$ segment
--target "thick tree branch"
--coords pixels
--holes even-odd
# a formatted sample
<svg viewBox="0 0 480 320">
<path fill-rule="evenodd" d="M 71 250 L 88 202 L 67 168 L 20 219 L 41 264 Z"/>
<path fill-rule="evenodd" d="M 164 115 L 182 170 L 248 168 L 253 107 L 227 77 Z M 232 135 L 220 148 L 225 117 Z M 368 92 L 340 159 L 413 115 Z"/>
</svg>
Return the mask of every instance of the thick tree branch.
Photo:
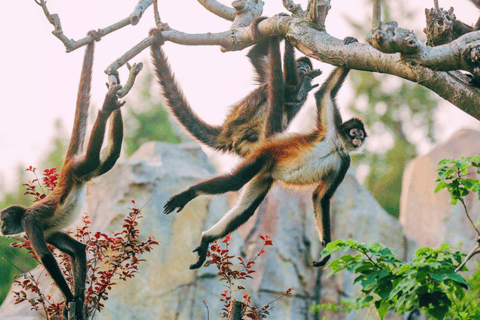
<svg viewBox="0 0 480 320">
<path fill-rule="evenodd" d="M 310 22 L 315 29 L 321 31 L 325 31 L 325 21 L 329 11 L 331 7 L 330 0 L 309 0 L 307 10 L 305 14 L 305 19 Z"/>
<path fill-rule="evenodd" d="M 236 15 L 236 11 L 234 9 L 224 5 L 220 3 L 215 0 L 198 0 L 199 3 L 209 11 L 220 17 L 229 21 L 233 21 L 234 20 Z"/>
<path fill-rule="evenodd" d="M 249 26 L 251 22 L 254 18 L 262 15 L 263 11 L 264 2 L 261 0 L 236 0 L 231 4 L 235 10 L 236 15 L 231 27 L 230 30 L 235 30 L 233 29 Z"/>
<path fill-rule="evenodd" d="M 283 5 L 288 11 L 292 13 L 292 17 L 293 15 L 295 17 L 304 15 L 304 12 L 301 6 L 302 5 L 296 4 L 291 0 L 282 0 Z"/>
</svg>

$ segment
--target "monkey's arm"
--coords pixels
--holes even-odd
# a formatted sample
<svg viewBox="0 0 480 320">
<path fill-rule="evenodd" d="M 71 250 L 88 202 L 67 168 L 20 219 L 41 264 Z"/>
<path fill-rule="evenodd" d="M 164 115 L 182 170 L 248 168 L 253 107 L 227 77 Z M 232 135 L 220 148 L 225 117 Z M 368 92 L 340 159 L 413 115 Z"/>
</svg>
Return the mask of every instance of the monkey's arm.
<svg viewBox="0 0 480 320">
<path fill-rule="evenodd" d="M 82 177 L 93 172 L 95 170 L 100 166 L 100 152 L 104 137 L 106 124 L 107 121 L 112 112 L 118 109 L 126 103 L 124 102 L 119 102 L 115 93 L 121 89 L 121 85 L 115 85 L 110 87 L 109 91 L 107 93 L 102 109 L 98 113 L 98 115 L 94 124 L 87 148 L 86 154 L 79 159 L 75 160 L 73 170 L 77 177 Z"/>
<path fill-rule="evenodd" d="M 121 111 L 120 109 L 114 111 L 109 120 L 109 125 L 108 144 L 106 148 L 102 149 L 100 157 L 100 165 L 97 170 L 95 170 L 94 176 L 99 176 L 107 172 L 114 166 L 120 155 L 123 137 L 123 123 Z"/>
<path fill-rule="evenodd" d="M 263 200 L 268 192 L 273 182 L 272 178 L 255 177 L 247 184 L 238 204 L 225 214 L 223 218 L 213 226 L 202 234 L 201 244 L 192 252 L 198 252 L 198 261 L 190 266 L 190 269 L 196 269 L 202 266 L 206 259 L 206 254 L 210 243 L 215 240 L 224 237 L 235 230 L 250 218 Z"/>
<path fill-rule="evenodd" d="M 23 225 L 25 232 L 31 243 L 34 251 L 39 258 L 46 269 L 66 298 L 67 303 L 73 301 L 74 297 L 68 285 L 58 264 L 53 255 L 49 250 L 46 243 L 42 229 L 38 222 L 33 218 L 29 216 L 26 216 L 23 221 Z"/>
<path fill-rule="evenodd" d="M 47 237 L 47 242 L 70 256 L 72 261 L 73 267 L 75 291 L 74 299 L 76 304 L 75 311 L 75 315 L 76 319 L 84 319 L 84 308 L 85 284 L 87 271 L 86 252 L 86 245 L 82 244 L 66 234 L 62 232 L 57 232 Z M 64 316 L 68 316 L 68 312 L 65 308 Z"/>
<path fill-rule="evenodd" d="M 92 75 L 92 69 L 95 43 L 92 41 L 87 46 L 85 52 L 82 68 L 77 98 L 76 110 L 74 124 L 69 145 L 65 159 L 69 159 L 80 152 L 82 146 L 85 138 L 85 133 L 87 125 L 88 110 L 90 102 L 91 81 Z"/>
<path fill-rule="evenodd" d="M 213 178 L 195 185 L 183 192 L 170 198 L 164 206 L 164 213 L 168 214 L 177 209 L 177 212 L 181 211 L 186 204 L 195 198 L 200 195 L 215 194 L 220 194 L 231 191 L 237 191 L 241 188 L 260 172 L 267 164 L 268 156 L 262 155 L 251 160 L 246 160 L 240 164 L 240 166 L 231 173 Z"/>
<path fill-rule="evenodd" d="M 269 45 L 268 73 L 267 88 L 267 98 L 270 110 L 269 110 L 268 114 L 267 126 L 265 134 L 266 137 L 282 132 L 283 128 L 283 116 L 285 100 L 285 86 L 281 66 L 281 57 L 279 45 L 280 37 L 268 37 Z"/>
</svg>

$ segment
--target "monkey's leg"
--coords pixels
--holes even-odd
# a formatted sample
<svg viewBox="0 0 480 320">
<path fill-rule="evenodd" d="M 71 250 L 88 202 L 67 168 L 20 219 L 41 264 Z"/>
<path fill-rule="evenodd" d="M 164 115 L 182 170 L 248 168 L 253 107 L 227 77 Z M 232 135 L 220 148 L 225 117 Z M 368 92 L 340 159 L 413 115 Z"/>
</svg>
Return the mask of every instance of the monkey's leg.
<svg viewBox="0 0 480 320">
<path fill-rule="evenodd" d="M 312 197 L 314 209 L 314 216 L 316 224 L 321 240 L 323 248 L 331 241 L 331 232 L 330 209 L 330 197 L 327 193 L 328 185 L 327 183 L 321 183 L 314 192 Z M 322 260 L 313 262 L 313 267 L 321 267 L 325 265 L 330 258 L 330 256 L 325 256 Z"/>
<path fill-rule="evenodd" d="M 76 305 L 75 310 L 75 316 L 77 320 L 81 320 L 85 319 L 84 308 L 86 275 L 87 271 L 86 250 L 86 245 L 79 242 L 62 232 L 57 232 L 47 237 L 47 242 L 54 246 L 63 252 L 68 254 L 71 258 L 73 266 L 75 293 L 74 300 Z M 64 310 L 68 313 L 67 309 Z"/>
<path fill-rule="evenodd" d="M 23 221 L 25 233 L 30 240 L 32 244 L 33 249 L 40 259 L 42 263 L 47 270 L 50 275 L 53 279 L 64 295 L 67 303 L 73 301 L 74 297 L 68 285 L 58 264 L 53 255 L 49 250 L 46 243 L 43 232 L 38 222 L 28 216 Z"/>
<path fill-rule="evenodd" d="M 241 197 L 240 201 L 237 205 L 227 212 L 225 216 L 207 231 L 202 232 L 201 243 L 193 252 L 198 252 L 198 261 L 190 266 L 190 269 L 196 269 L 202 266 L 206 259 L 209 244 L 213 241 L 227 235 L 235 230 L 249 219 L 263 200 L 268 192 L 273 182 L 272 178 L 256 178 L 247 184 L 247 185 Z"/>
<path fill-rule="evenodd" d="M 298 88 L 298 90 L 296 86 L 294 89 L 297 93 L 294 101 L 287 102 L 285 105 L 285 111 L 287 118 L 287 124 L 289 124 L 300 110 L 305 103 L 309 92 L 314 88 L 318 87 L 318 84 L 312 85 L 311 83 L 313 79 L 322 74 L 322 70 L 318 69 L 311 71 L 304 75 L 303 79 L 301 83 Z M 287 91 L 292 91 L 292 88 L 287 86 Z"/>
<path fill-rule="evenodd" d="M 108 146 L 101 151 L 100 160 L 100 165 L 95 172 L 95 176 L 99 176 L 109 171 L 115 164 L 119 157 L 121 152 L 121 148 L 123 137 L 123 122 L 122 117 L 121 110 L 115 110 L 110 117 L 109 124 L 109 131 Z"/>
<path fill-rule="evenodd" d="M 285 86 L 281 66 L 281 57 L 279 45 L 280 37 L 269 37 L 269 53 L 268 66 L 267 89 L 267 99 L 269 107 L 269 112 L 265 137 L 269 137 L 274 134 L 282 132 L 283 128 L 283 116 L 285 101 Z"/>
<path fill-rule="evenodd" d="M 198 196 L 204 194 L 221 194 L 230 191 L 237 191 L 247 183 L 264 168 L 268 157 L 266 154 L 251 160 L 245 160 L 233 173 L 216 177 L 201 183 L 195 185 L 183 192 L 170 198 L 164 206 L 164 213 L 168 214 L 177 208 L 177 212 L 181 211 L 186 204 Z"/>
<path fill-rule="evenodd" d="M 100 154 L 101 148 L 104 138 L 106 125 L 107 121 L 111 114 L 113 112 L 125 104 L 125 101 L 119 103 L 116 93 L 121 89 L 121 85 L 112 85 L 109 89 L 106 95 L 102 109 L 99 112 L 94 124 L 88 144 L 86 154 L 75 162 L 74 167 L 75 174 L 79 177 L 92 173 L 95 170 L 100 166 Z"/>
</svg>

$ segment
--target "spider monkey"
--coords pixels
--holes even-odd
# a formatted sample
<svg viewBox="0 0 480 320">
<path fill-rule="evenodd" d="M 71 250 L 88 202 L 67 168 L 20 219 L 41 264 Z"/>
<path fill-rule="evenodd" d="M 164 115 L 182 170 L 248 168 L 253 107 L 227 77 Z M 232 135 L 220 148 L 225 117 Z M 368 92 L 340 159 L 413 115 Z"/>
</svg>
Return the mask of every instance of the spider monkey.
<svg viewBox="0 0 480 320">
<path fill-rule="evenodd" d="M 248 56 L 257 72 L 259 87 L 233 106 L 223 125 L 219 126 L 212 126 L 206 123 L 197 116 L 190 106 L 175 80 L 164 52 L 160 47 L 163 43 L 161 31 L 155 29 L 151 31 L 157 40 L 151 47 L 153 60 L 159 82 L 163 89 L 163 94 L 166 98 L 171 111 L 180 122 L 196 139 L 217 150 L 233 152 L 243 157 L 248 154 L 267 137 L 273 134 L 284 130 L 305 103 L 308 92 L 318 85 L 311 86 L 311 80 L 321 74 L 321 70 L 314 70 L 310 58 L 304 57 L 295 60 L 294 48 L 289 42 L 285 40 L 284 77 L 280 68 L 280 74 L 273 75 L 276 67 L 281 65 L 281 56 L 273 58 L 268 56 L 267 62 L 263 61 L 268 52 L 268 41 L 261 41 L 249 52 Z M 266 124 L 269 113 L 269 104 L 271 104 L 271 92 L 275 92 L 275 99 L 281 99 L 283 107 L 275 117 L 282 122 L 281 127 L 273 132 L 266 132 L 269 126 Z M 266 17 L 258 17 L 252 23 L 252 31 L 254 39 L 259 38 L 255 26 Z"/>
<path fill-rule="evenodd" d="M 119 102 L 116 93 L 122 87 L 118 85 L 110 86 L 102 108 L 98 113 L 88 144 L 86 154 L 80 154 L 84 143 L 89 104 L 94 48 L 94 42 L 100 40 L 99 36 L 94 30 L 88 33 L 92 40 L 86 47 L 78 93 L 74 125 L 69 145 L 58 179 L 57 185 L 51 193 L 41 200 L 27 207 L 16 205 L 9 206 L 0 212 L 0 218 L 3 222 L 1 229 L 1 235 L 12 235 L 25 232 L 31 242 L 34 251 L 66 298 L 65 319 L 68 315 L 67 307 L 70 302 L 75 302 L 75 319 L 84 320 L 84 299 L 86 272 L 86 246 L 60 231 L 76 220 L 81 210 L 82 202 L 86 195 L 86 182 L 92 178 L 100 175 L 110 170 L 117 160 L 120 154 L 123 135 L 123 123 L 120 108 L 125 102 Z M 52 245 L 71 257 L 74 271 L 75 294 L 73 295 L 54 257 L 47 247 L 47 243 Z M 108 147 L 101 151 L 102 143 L 104 139 L 106 124 L 109 119 L 110 124 Z"/>
<path fill-rule="evenodd" d="M 206 258 L 208 247 L 211 242 L 230 233 L 246 222 L 263 200 L 275 180 L 291 186 L 318 185 L 313 194 L 314 214 L 318 230 L 324 246 L 331 241 L 330 212 L 330 200 L 343 179 L 350 164 L 349 152 L 356 150 L 362 145 L 367 135 L 362 121 L 355 118 L 343 122 L 334 98 L 349 71 L 346 67 L 337 67 L 315 94 L 317 109 L 317 128 L 309 134 L 277 135 L 265 141 L 253 150 L 232 173 L 216 177 L 197 184 L 170 198 L 164 206 L 164 213 L 168 214 L 175 210 L 180 211 L 190 201 L 200 195 L 209 194 L 219 194 L 231 191 L 237 191 L 245 185 L 240 201 L 215 225 L 202 233 L 200 245 L 193 251 L 198 253 L 198 261 L 189 268 L 194 269 L 201 267 Z M 325 265 L 329 258 L 328 256 L 312 264 L 317 267 Z M 272 105 L 271 113 L 282 109 L 282 104 Z M 352 38 L 346 38 L 343 43 L 348 44 L 358 41 Z M 272 52 L 277 51 L 279 47 L 271 44 Z"/>
</svg>

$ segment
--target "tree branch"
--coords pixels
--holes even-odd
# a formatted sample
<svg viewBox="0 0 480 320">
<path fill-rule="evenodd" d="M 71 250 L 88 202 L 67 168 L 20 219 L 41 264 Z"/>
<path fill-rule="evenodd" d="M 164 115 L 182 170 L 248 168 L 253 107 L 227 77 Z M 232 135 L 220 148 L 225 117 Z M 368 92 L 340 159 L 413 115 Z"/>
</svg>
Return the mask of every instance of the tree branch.
<svg viewBox="0 0 480 320">
<path fill-rule="evenodd" d="M 230 29 L 231 30 L 238 28 L 249 26 L 251 22 L 254 18 L 262 15 L 263 11 L 264 2 L 261 0 L 236 0 L 231 4 L 235 10 L 236 15 L 234 20 Z"/>
<path fill-rule="evenodd" d="M 135 8 L 133 12 L 130 16 L 130 21 L 131 25 L 135 26 L 139 21 L 146 9 L 151 5 L 154 0 L 140 0 Z"/>
<path fill-rule="evenodd" d="M 133 66 L 130 66 L 127 62 L 127 66 L 130 71 L 129 76 L 127 81 L 120 91 L 117 92 L 117 97 L 121 98 L 128 94 L 129 90 L 130 91 L 134 84 L 135 80 L 137 76 L 143 68 L 143 63 L 141 62 L 137 64 L 133 64 Z"/>
<path fill-rule="evenodd" d="M 462 263 L 455 269 L 455 272 L 459 272 L 471 258 L 475 255 L 480 253 L 480 237 L 479 239 L 478 237 L 476 246 L 474 247 L 466 257 Z"/>
<path fill-rule="evenodd" d="M 373 13 L 372 26 L 372 30 L 376 30 L 376 29 L 380 28 L 381 24 L 381 0 L 377 0 L 373 1 Z"/>
<path fill-rule="evenodd" d="M 234 9 L 224 5 L 220 3 L 215 0 L 198 0 L 199 3 L 209 11 L 220 17 L 229 21 L 233 21 L 234 20 L 236 15 L 236 11 Z"/>
<path fill-rule="evenodd" d="M 283 5 L 288 11 L 292 13 L 293 16 L 299 16 L 304 15 L 305 12 L 303 10 L 301 6 L 302 5 L 296 4 L 291 0 L 282 0 Z"/>
<path fill-rule="evenodd" d="M 66 48 L 66 52 L 71 52 L 91 42 L 93 40 L 88 36 L 83 38 L 76 41 L 65 36 L 63 32 L 58 14 L 50 14 L 46 4 L 46 0 L 34 0 L 40 6 L 41 6 L 46 16 L 48 21 L 53 25 L 55 30 L 52 33 L 63 43 Z M 143 13 L 144 9 L 146 9 L 145 5 L 147 2 L 151 2 L 146 6 L 148 7 L 153 0 L 140 0 L 133 14 L 128 17 L 103 29 L 98 29 L 97 32 L 100 37 L 105 37 L 104 36 L 124 27 L 131 24 L 132 17 L 135 15 L 134 21 L 138 22 L 137 18 L 139 19 Z"/>
</svg>

